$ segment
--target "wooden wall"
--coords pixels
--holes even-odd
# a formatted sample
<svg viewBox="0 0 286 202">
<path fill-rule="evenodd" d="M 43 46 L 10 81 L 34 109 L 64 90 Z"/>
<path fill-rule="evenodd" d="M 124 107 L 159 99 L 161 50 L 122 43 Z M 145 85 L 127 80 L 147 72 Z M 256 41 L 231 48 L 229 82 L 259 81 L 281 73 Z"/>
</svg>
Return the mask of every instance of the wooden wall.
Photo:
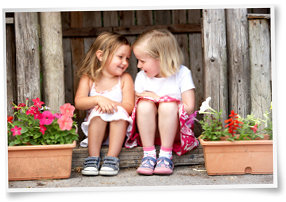
<svg viewBox="0 0 286 202">
<path fill-rule="evenodd" d="M 191 69 L 196 88 L 196 110 L 207 96 L 212 96 L 212 106 L 217 109 L 223 109 L 225 118 L 231 109 L 247 114 L 251 112 L 261 117 L 263 112 L 269 108 L 271 100 L 271 65 L 269 9 L 251 9 L 231 9 L 159 10 L 113 11 L 61 12 L 64 71 L 64 93 L 65 101 L 74 104 L 74 96 L 77 88 L 78 80 L 76 73 L 79 63 L 82 59 L 97 35 L 103 31 L 114 31 L 125 35 L 132 43 L 140 33 L 148 29 L 155 28 L 165 28 L 170 30 L 176 37 L 183 51 L 185 58 L 184 64 Z M 43 70 L 42 69 L 41 40 L 39 21 L 37 17 L 40 13 L 25 13 L 26 18 L 17 18 L 17 14 L 11 13 L 6 14 L 6 36 L 7 108 L 7 113 L 12 115 L 11 102 L 20 102 L 27 97 L 33 98 L 39 94 L 44 99 L 45 89 L 42 85 Z M 137 71 L 136 60 L 133 54 L 127 71 L 135 78 Z M 78 112 L 79 124 L 85 116 L 84 112 Z M 26 75 L 30 82 L 21 80 L 21 76 Z M 196 125 L 196 135 L 200 135 L 200 127 Z M 20 34 L 24 24 L 28 27 L 25 32 Z M 244 27 L 240 33 L 236 32 L 238 28 Z M 27 75 L 27 70 L 31 71 L 32 75 Z M 26 60 L 28 55 L 32 59 Z M 17 24 L 21 21 L 21 27 Z"/>
</svg>

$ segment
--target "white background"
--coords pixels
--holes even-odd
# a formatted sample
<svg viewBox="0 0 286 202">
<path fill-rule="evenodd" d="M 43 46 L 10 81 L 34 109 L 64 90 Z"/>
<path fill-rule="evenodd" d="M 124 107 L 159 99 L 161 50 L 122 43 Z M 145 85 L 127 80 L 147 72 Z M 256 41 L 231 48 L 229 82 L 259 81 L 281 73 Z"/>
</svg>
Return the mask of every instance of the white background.
<svg viewBox="0 0 286 202">
<path fill-rule="evenodd" d="M 1 0 L 1 17 L 0 60 L 2 63 L 0 67 L 1 82 L 0 89 L 0 135 L 0 158 L 0 177 L 1 184 L 0 191 L 0 201 L 35 201 L 40 202 L 53 200 L 60 201 L 66 199 L 79 202 L 84 201 L 116 201 L 120 200 L 135 201 L 179 201 L 230 201 L 281 201 L 286 196 L 285 183 L 285 141 L 286 134 L 283 129 L 286 112 L 284 104 L 286 91 L 285 90 L 286 83 L 285 72 L 286 66 L 285 62 L 286 46 L 285 40 L 286 36 L 285 30 L 286 20 L 286 16 L 285 3 L 281 0 L 273 0 L 269 1 L 261 0 L 242 0 L 233 2 L 220 0 L 212 1 L 202 0 L 196 1 L 166 0 L 162 1 L 148 0 L 123 0 L 104 1 L 93 0 L 42 0 L 33 1 L 21 0 Z M 277 136 L 276 141 L 278 157 L 278 188 L 274 189 L 254 188 L 243 189 L 239 188 L 230 189 L 226 187 L 214 187 L 210 189 L 206 187 L 198 189 L 174 187 L 168 187 L 164 190 L 159 190 L 154 187 L 154 191 L 147 190 L 131 191 L 124 190 L 120 191 L 116 190 L 106 191 L 89 191 L 82 189 L 79 191 L 39 193 L 7 193 L 7 171 L 6 166 L 7 162 L 6 149 L 6 136 L 5 132 L 6 122 L 6 96 L 5 83 L 6 83 L 4 58 L 6 54 L 4 51 L 3 32 L 4 23 L 3 9 L 15 8 L 24 9 L 39 8 L 61 10 L 81 10 L 94 8 L 105 9 L 140 9 L 165 8 L 169 9 L 176 8 L 182 8 L 186 9 L 193 8 L 222 8 L 241 7 L 262 7 L 273 6 L 275 11 L 275 21 L 273 29 L 272 46 L 273 61 L 272 65 L 273 71 L 273 104 L 274 132 Z"/>
</svg>

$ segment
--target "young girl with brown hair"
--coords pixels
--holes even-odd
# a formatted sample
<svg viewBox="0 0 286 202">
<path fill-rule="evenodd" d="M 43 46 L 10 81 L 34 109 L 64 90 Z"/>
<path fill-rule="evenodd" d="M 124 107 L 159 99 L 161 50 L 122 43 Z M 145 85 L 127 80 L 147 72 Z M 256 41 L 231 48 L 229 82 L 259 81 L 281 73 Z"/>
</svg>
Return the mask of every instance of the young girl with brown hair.
<svg viewBox="0 0 286 202">
<path fill-rule="evenodd" d="M 114 33 L 104 32 L 97 37 L 83 61 L 78 73 L 80 78 L 79 84 L 75 98 L 75 105 L 78 110 L 88 110 L 88 114 L 86 119 L 81 126 L 83 131 L 88 138 L 81 143 L 81 145 L 88 144 L 89 157 L 85 159 L 84 168 L 82 171 L 82 175 L 117 175 L 119 170 L 119 161 L 118 156 L 121 150 L 125 138 L 127 125 L 130 120 L 130 114 L 134 106 L 134 87 L 132 77 L 124 71 L 128 68 L 131 49 L 129 43 L 125 37 Z M 107 155 L 103 160 L 103 164 L 100 169 L 100 151 L 103 140 L 104 141 L 107 128 L 109 129 L 109 147 Z"/>
</svg>

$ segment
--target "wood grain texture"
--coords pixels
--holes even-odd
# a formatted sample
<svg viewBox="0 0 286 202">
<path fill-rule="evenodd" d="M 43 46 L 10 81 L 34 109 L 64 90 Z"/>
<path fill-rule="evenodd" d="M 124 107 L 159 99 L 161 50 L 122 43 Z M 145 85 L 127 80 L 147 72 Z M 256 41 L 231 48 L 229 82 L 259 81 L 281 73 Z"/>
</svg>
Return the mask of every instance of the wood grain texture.
<svg viewBox="0 0 286 202">
<path fill-rule="evenodd" d="M 65 103 L 65 96 L 63 96 L 65 92 L 64 85 L 64 61 L 63 50 L 62 33 L 61 16 L 59 12 L 41 12 L 40 15 L 41 32 L 42 48 L 42 58 L 43 78 L 44 98 L 46 105 L 50 107 L 53 112 L 59 112 L 59 107 Z"/>
<path fill-rule="evenodd" d="M 15 15 L 15 27 L 16 55 L 16 59 L 17 97 L 17 101 L 24 103 L 26 102 L 26 98 L 33 99 L 37 98 L 41 98 L 40 83 L 40 64 L 39 41 L 39 34 L 38 13 L 26 13 L 16 12 Z"/>
<path fill-rule="evenodd" d="M 234 111 L 243 117 L 246 117 L 250 112 L 250 108 L 251 104 L 250 101 L 250 71 L 249 48 L 248 23 L 247 16 L 247 9 L 226 9 L 227 33 L 227 43 L 228 53 L 229 85 L 229 109 Z"/>
<path fill-rule="evenodd" d="M 252 114 L 259 118 L 264 119 L 263 114 L 269 110 L 272 98 L 271 87 L 271 65 L 270 56 L 271 52 L 270 47 L 270 32 L 269 23 L 267 19 L 257 19 L 249 21 L 249 32 L 250 54 L 250 69 L 251 75 L 250 73 L 251 89 L 251 114 Z"/>
<path fill-rule="evenodd" d="M 227 59 L 226 38 L 225 15 L 225 11 L 222 9 L 209 9 L 203 10 L 203 27 L 204 67 L 204 83 L 205 97 L 211 97 L 211 107 L 216 110 L 222 110 L 222 117 L 224 120 L 227 118 L 228 106 L 228 92 L 227 69 Z"/>
</svg>

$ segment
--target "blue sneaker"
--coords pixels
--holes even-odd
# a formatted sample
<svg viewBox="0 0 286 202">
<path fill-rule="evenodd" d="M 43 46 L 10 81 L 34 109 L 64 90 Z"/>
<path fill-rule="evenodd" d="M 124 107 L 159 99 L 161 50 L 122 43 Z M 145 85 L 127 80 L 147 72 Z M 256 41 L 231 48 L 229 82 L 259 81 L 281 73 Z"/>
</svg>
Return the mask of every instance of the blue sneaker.
<svg viewBox="0 0 286 202">
<path fill-rule="evenodd" d="M 100 175 L 106 175 L 110 176 L 117 175 L 119 171 L 119 164 L 120 160 L 116 157 L 109 156 L 105 157 L 103 163 L 99 172 Z"/>
<path fill-rule="evenodd" d="M 99 171 L 100 161 L 100 157 L 88 157 L 87 159 L 86 157 L 84 164 L 84 169 L 80 172 L 84 175 L 97 175 L 99 174 L 98 169 Z"/>
</svg>

